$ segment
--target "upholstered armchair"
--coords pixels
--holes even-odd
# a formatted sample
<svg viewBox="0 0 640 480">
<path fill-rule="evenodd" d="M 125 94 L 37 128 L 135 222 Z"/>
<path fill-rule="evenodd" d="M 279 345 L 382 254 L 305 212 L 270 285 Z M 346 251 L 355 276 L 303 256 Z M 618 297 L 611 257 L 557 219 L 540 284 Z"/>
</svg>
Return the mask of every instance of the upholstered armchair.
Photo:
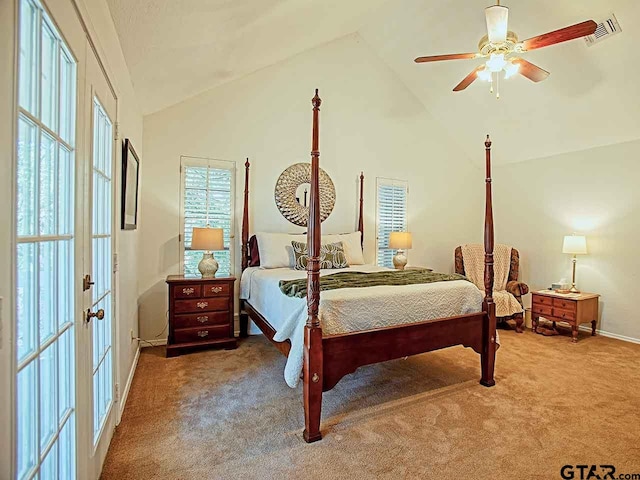
<svg viewBox="0 0 640 480">
<path fill-rule="evenodd" d="M 508 280 L 506 284 L 506 291 L 512 295 L 523 306 L 522 297 L 529 292 L 529 288 L 527 284 L 518 281 L 519 267 L 519 253 L 517 249 L 513 248 L 511 250 L 510 267 L 508 275 Z M 515 330 L 519 333 L 523 333 L 524 313 L 517 313 L 510 316 L 497 318 L 499 322 L 515 322 Z M 457 274 L 465 275 L 464 260 L 461 245 L 455 249 L 455 270 Z"/>
</svg>

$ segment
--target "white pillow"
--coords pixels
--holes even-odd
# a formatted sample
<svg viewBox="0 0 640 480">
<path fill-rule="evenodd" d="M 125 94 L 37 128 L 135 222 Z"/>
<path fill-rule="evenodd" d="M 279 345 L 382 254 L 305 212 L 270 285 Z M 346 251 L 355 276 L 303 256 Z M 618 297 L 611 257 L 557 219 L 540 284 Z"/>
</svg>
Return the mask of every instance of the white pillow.
<svg viewBox="0 0 640 480">
<path fill-rule="evenodd" d="M 342 242 L 348 265 L 361 265 L 365 264 L 361 242 L 361 232 L 357 231 L 352 233 L 344 234 L 322 235 L 321 244 Z"/>
<path fill-rule="evenodd" d="M 267 269 L 274 268 L 293 268 L 294 265 L 293 252 L 291 241 L 306 242 L 306 235 L 302 234 L 266 233 L 256 233 L 255 235 L 257 240 L 260 260 L 260 266 Z"/>
</svg>

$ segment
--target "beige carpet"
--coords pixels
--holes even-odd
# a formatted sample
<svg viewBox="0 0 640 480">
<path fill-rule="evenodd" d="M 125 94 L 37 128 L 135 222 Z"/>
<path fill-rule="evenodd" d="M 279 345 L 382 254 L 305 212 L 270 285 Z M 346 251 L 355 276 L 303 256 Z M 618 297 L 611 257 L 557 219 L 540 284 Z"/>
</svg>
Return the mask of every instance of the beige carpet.
<svg viewBox="0 0 640 480">
<path fill-rule="evenodd" d="M 366 479 L 375 478 L 502 479 L 561 479 L 560 470 L 564 464 L 613 464 L 619 473 L 640 473 L 640 346 L 580 332 L 580 343 L 572 345 L 568 336 L 544 337 L 528 332 L 501 331 L 502 346 L 498 352 L 495 388 L 479 386 L 479 356 L 469 349 L 455 347 L 410 358 L 361 368 L 324 395 L 323 440 L 307 446 L 302 439 L 303 414 L 301 388 L 289 389 L 283 379 L 284 357 L 260 335 L 242 342 L 236 351 L 208 351 L 166 360 L 163 348 L 143 349 L 121 424 L 117 428 L 103 471 L 102 479 L 226 479 L 309 478 Z"/>
</svg>

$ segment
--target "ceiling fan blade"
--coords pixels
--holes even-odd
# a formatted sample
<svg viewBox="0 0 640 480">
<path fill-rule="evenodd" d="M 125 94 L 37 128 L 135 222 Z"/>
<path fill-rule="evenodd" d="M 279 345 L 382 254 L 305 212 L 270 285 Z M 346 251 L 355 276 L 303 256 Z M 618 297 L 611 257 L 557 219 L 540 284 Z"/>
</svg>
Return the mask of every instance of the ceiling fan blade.
<svg viewBox="0 0 640 480">
<path fill-rule="evenodd" d="M 415 59 L 415 63 L 422 63 L 440 61 L 445 60 L 472 59 L 477 57 L 481 55 L 474 53 L 463 53 L 461 54 L 454 54 L 440 55 L 419 57 Z"/>
<path fill-rule="evenodd" d="M 509 9 L 506 7 L 498 5 L 495 5 L 485 8 L 485 17 L 489 42 L 494 43 L 501 43 L 506 41 L 508 29 L 508 17 Z"/>
<path fill-rule="evenodd" d="M 478 78 L 478 72 L 486 67 L 483 64 L 477 67 L 458 84 L 453 90 L 454 92 L 461 91 L 465 89 Z"/>
<path fill-rule="evenodd" d="M 597 27 L 596 21 L 589 20 L 574 25 L 533 37 L 522 42 L 522 51 L 528 51 L 545 47 L 564 42 L 593 34 Z"/>
<path fill-rule="evenodd" d="M 513 63 L 518 65 L 519 67 L 518 73 L 524 76 L 530 80 L 534 82 L 539 82 L 545 80 L 550 74 L 549 72 L 521 58 L 513 58 Z"/>
</svg>

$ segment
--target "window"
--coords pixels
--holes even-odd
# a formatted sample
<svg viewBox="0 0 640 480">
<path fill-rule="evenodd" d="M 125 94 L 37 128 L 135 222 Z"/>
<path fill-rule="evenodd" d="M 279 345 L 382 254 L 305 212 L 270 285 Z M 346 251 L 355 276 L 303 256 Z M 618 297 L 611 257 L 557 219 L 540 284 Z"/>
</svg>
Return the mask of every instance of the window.
<svg viewBox="0 0 640 480">
<path fill-rule="evenodd" d="M 393 231 L 407 231 L 407 207 L 408 185 L 407 181 L 382 178 L 376 178 L 377 206 L 376 227 L 377 241 L 377 265 L 393 268 L 393 257 L 396 251 L 388 248 L 389 235 Z"/>
<path fill-rule="evenodd" d="M 219 264 L 218 276 L 230 275 L 233 271 L 233 234 L 234 230 L 233 219 L 235 191 L 235 162 L 182 157 L 181 162 L 182 192 L 181 199 L 182 203 L 181 214 L 181 247 L 183 263 L 183 274 L 188 275 L 200 275 L 197 267 L 202 257 L 202 251 L 191 250 L 192 228 L 197 227 L 204 227 L 223 228 L 225 251 L 214 252 L 215 257 Z"/>
<path fill-rule="evenodd" d="M 76 90 L 76 64 L 68 48 L 41 4 L 36 0 L 20 0 L 19 5 L 19 51 L 16 186 L 16 363 L 17 367 L 16 394 L 17 478 L 75 478 L 75 337 L 74 252 L 75 226 L 74 222 Z"/>
</svg>

